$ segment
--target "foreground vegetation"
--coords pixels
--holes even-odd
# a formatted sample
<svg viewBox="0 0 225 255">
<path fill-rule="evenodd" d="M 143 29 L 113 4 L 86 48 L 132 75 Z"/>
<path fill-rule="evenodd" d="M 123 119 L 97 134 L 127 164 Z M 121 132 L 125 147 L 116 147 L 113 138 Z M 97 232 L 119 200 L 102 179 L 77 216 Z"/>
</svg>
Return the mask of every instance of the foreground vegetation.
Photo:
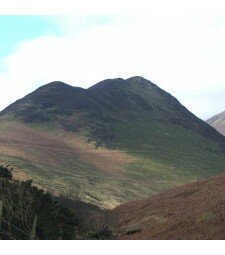
<svg viewBox="0 0 225 255">
<path fill-rule="evenodd" d="M 101 210 L 77 200 L 79 198 L 74 196 L 66 197 L 67 196 L 53 197 L 50 193 L 40 189 L 32 185 L 32 181 L 21 181 L 13 180 L 12 175 L 12 170 L 3 166 L 0 166 L 0 206 L 2 217 L 0 215 L 0 239 L 40 239 L 47 240 L 51 239 L 55 240 L 62 239 L 112 239 L 112 234 L 103 221 L 94 220 L 95 217 L 102 217 L 103 219 L 104 214 Z"/>
</svg>

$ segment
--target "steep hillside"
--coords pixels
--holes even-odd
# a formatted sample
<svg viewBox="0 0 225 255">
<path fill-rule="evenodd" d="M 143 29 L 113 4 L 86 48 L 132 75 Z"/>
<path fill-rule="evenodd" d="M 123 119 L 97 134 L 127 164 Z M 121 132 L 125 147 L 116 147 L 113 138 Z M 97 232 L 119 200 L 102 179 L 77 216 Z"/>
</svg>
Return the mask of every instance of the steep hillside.
<svg viewBox="0 0 225 255">
<path fill-rule="evenodd" d="M 139 77 L 133 77 L 126 80 L 122 79 L 111 79 L 103 81 L 87 89 L 76 88 L 61 82 L 55 82 L 45 85 L 11 105 L 0 113 L 0 160 L 7 162 L 17 167 L 22 173 L 32 177 L 37 185 L 59 192 L 75 185 L 81 187 L 87 201 L 106 207 L 112 207 L 135 198 L 142 198 L 190 181 L 224 172 L 225 158 L 225 138 L 214 129 L 191 113 L 177 101 L 174 97 L 146 79 Z"/>
<path fill-rule="evenodd" d="M 225 112 L 223 112 L 213 117 L 206 121 L 207 123 L 213 127 L 219 132 L 223 135 L 225 136 Z"/>
<path fill-rule="evenodd" d="M 170 191 L 155 195 L 147 199 L 137 201 L 129 202 L 114 209 L 112 213 L 115 224 L 118 239 L 219 239 L 224 240 L 225 236 L 225 175 L 224 174 L 207 179 L 176 188 Z"/>
</svg>

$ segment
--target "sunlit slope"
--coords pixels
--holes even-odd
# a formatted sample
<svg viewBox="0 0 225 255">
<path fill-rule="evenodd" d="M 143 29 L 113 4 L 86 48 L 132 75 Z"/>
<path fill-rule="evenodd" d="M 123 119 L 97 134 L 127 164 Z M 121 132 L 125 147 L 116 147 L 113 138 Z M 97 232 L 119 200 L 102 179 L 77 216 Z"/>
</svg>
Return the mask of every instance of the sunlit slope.
<svg viewBox="0 0 225 255">
<path fill-rule="evenodd" d="M 51 132 L 36 129 L 29 127 L 22 123 L 9 121 L 0 121 L 0 160 L 18 168 L 17 172 L 25 173 L 26 178 L 32 178 L 36 184 L 47 189 L 58 192 L 69 190 L 73 186 L 79 186 L 84 194 L 87 200 L 102 206 L 110 207 L 127 200 L 128 197 L 139 196 L 140 189 L 135 187 L 135 184 L 130 183 L 125 173 L 125 168 L 127 164 L 136 160 L 135 158 L 131 156 L 116 150 L 112 150 L 101 148 L 97 149 L 91 144 L 85 142 L 82 138 L 59 129 Z M 143 194 L 148 192 L 143 190 Z"/>
<path fill-rule="evenodd" d="M 105 80 L 88 89 L 76 88 L 60 82 L 54 82 L 42 87 L 6 108 L 1 114 L 0 133 L 1 159 L 12 163 L 25 171 L 40 185 L 55 190 L 66 189 L 79 183 L 88 200 L 101 205 L 112 207 L 125 201 L 149 196 L 162 190 L 168 189 L 195 179 L 209 176 L 224 172 L 225 158 L 224 150 L 225 138 L 214 129 L 191 113 L 173 97 L 154 84 L 140 77 L 135 77 L 125 80 L 121 79 Z"/>
</svg>

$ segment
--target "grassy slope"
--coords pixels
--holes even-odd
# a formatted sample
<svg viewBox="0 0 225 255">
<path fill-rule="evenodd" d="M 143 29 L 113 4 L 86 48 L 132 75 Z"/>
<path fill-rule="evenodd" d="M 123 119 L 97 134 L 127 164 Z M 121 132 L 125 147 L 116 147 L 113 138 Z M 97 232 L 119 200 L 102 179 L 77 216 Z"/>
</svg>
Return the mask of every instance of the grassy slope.
<svg viewBox="0 0 225 255">
<path fill-rule="evenodd" d="M 113 102 L 112 106 L 117 104 L 107 95 L 114 93 L 121 94 L 122 101 L 124 90 L 126 94 L 131 92 L 145 100 L 152 108 L 152 110 L 141 108 L 137 106 L 125 110 L 123 109 L 111 116 L 120 120 L 111 124 L 109 121 L 108 126 L 113 126 L 115 136 L 112 142 L 109 142 L 109 146 L 115 147 L 127 152 L 137 158 L 138 160 L 130 164 L 127 173 L 131 179 L 150 180 L 145 186 L 153 192 L 157 192 L 162 189 L 167 189 L 194 179 L 213 175 L 224 171 L 225 156 L 221 149 L 221 147 L 217 140 L 223 141 L 223 136 L 213 140 L 208 138 L 207 135 L 211 135 L 204 131 L 204 137 L 201 133 L 205 128 L 205 124 L 188 112 L 173 98 L 155 86 L 144 85 L 140 87 L 140 85 L 133 81 L 126 87 L 119 86 L 116 91 L 106 87 L 104 92 L 100 84 L 93 88 L 98 93 L 102 93 L 106 102 Z M 170 121 L 173 119 L 178 119 L 178 125 Z M 209 129 L 209 133 L 214 132 Z"/>
<path fill-rule="evenodd" d="M 21 123 L 15 122 L 1 121 L 0 144 L 0 157 L 1 161 L 6 162 L 25 172 L 27 178 L 32 178 L 37 185 L 57 192 L 64 191 L 75 185 L 81 186 L 82 191 L 87 197 L 87 201 L 95 203 L 101 206 L 111 207 L 137 196 L 140 192 L 140 188 L 135 185 L 124 173 L 126 164 L 136 159 L 118 151 L 112 151 L 104 149 L 97 149 L 92 145 L 86 143 L 73 135 L 66 133 L 62 130 L 58 130 L 56 135 L 53 130 L 51 133 L 31 128 Z M 7 136 L 7 140 L 3 139 Z"/>
<path fill-rule="evenodd" d="M 221 175 L 204 180 L 188 184 L 157 195 L 155 195 L 150 198 L 142 200 L 130 202 L 113 209 L 111 218 L 117 233 L 118 239 L 220 239 L 224 240 L 225 236 L 225 228 L 224 223 L 225 213 L 225 197 L 224 193 L 225 183 L 225 174 Z"/>
<path fill-rule="evenodd" d="M 224 172 L 225 156 L 221 143 L 224 143 L 224 138 L 181 106 L 178 101 L 155 85 L 138 77 L 125 81 L 121 79 L 103 81 L 87 90 L 73 88 L 63 84 L 46 86 L 6 109 L 1 123 L 0 142 L 0 149 L 1 158 L 25 170 L 39 185 L 56 190 L 65 189 L 77 183 L 80 184 L 89 201 L 100 205 L 112 207 L 120 203 L 137 198 L 146 197 L 160 191 L 197 179 Z M 9 145 L 5 146 L 4 141 L 5 137 L 9 143 L 26 144 L 25 147 Z M 95 146 L 107 145 L 108 149 L 99 147 L 96 151 Z M 5 117 L 13 119 L 13 121 L 6 121 Z M 25 124 L 17 120 L 22 120 Z"/>
</svg>

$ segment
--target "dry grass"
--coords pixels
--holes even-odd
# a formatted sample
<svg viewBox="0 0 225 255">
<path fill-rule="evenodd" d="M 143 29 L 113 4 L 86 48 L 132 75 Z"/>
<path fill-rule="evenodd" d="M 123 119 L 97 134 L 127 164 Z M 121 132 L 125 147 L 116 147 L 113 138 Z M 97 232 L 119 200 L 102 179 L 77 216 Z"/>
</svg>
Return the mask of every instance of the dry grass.
<svg viewBox="0 0 225 255">
<path fill-rule="evenodd" d="M 33 179 L 35 185 L 44 189 L 49 189 L 53 192 L 60 192 L 77 184 L 81 185 L 86 197 L 87 201 L 91 202 L 103 207 L 112 208 L 123 202 L 127 201 L 126 197 L 129 189 L 129 196 L 140 190 L 133 189 L 132 185 L 124 186 L 123 181 L 130 181 L 126 171 L 127 165 L 136 160 L 135 158 L 117 150 L 109 150 L 105 148 L 95 148 L 94 144 L 88 143 L 81 137 L 72 133 L 66 132 L 61 129 L 47 131 L 40 127 L 33 128 L 22 123 L 5 121 L 0 120 L 0 158 L 20 171 L 15 171 L 15 178 L 22 179 Z"/>
<path fill-rule="evenodd" d="M 57 139 L 55 136 L 41 131 L 35 130 L 25 125 L 20 123 L 10 122 L 0 122 L 1 129 L 0 136 L 0 154 L 13 157 L 17 157 L 32 161 L 32 162 L 41 163 L 45 162 L 45 163 L 53 166 L 60 163 L 60 153 L 72 153 L 71 148 Z"/>
<path fill-rule="evenodd" d="M 87 143 L 83 138 L 73 134 L 73 136 L 71 133 L 61 132 L 61 138 L 63 142 L 64 142 L 72 148 L 73 148 L 76 153 L 78 153 L 78 156 L 81 161 L 89 162 L 91 164 L 105 172 L 107 172 L 111 174 L 115 173 L 117 174 L 121 172 L 123 172 L 125 166 L 130 163 L 135 161 L 137 159 L 125 153 L 118 150 L 112 150 L 104 148 L 98 148 L 96 149 L 94 144 L 92 143 Z"/>
<path fill-rule="evenodd" d="M 14 165 L 10 165 L 10 167 L 14 170 L 12 171 L 13 177 L 13 179 L 21 181 L 25 181 L 33 179 L 32 178 L 28 173 Z M 41 189 L 47 190 L 46 188 L 34 181 L 33 180 L 32 184 L 37 187 Z M 2 165 L 6 167 L 8 167 L 8 166 L 7 162 L 0 160 L 0 165 Z M 51 193 L 55 194 L 57 193 L 53 192 Z"/>
<path fill-rule="evenodd" d="M 112 212 L 112 214 L 115 218 L 117 233 L 119 239 L 225 239 L 225 174 L 223 174 L 218 176 L 179 187 L 144 200 L 129 202 L 116 208 Z"/>
<path fill-rule="evenodd" d="M 63 164 L 63 154 L 71 158 L 77 157 L 80 161 L 88 163 L 101 170 L 111 174 L 116 173 L 123 172 L 124 167 L 136 159 L 122 152 L 114 150 L 109 150 L 105 148 L 100 148 L 96 149 L 94 145 L 86 142 L 83 138 L 71 133 L 67 133 L 62 130 L 56 134 L 33 129 L 21 123 L 9 122 L 0 122 L 0 123 L 1 128 L 0 137 L 0 154 L 14 157 L 18 157 L 38 163 L 43 163 L 53 166 Z"/>
</svg>

